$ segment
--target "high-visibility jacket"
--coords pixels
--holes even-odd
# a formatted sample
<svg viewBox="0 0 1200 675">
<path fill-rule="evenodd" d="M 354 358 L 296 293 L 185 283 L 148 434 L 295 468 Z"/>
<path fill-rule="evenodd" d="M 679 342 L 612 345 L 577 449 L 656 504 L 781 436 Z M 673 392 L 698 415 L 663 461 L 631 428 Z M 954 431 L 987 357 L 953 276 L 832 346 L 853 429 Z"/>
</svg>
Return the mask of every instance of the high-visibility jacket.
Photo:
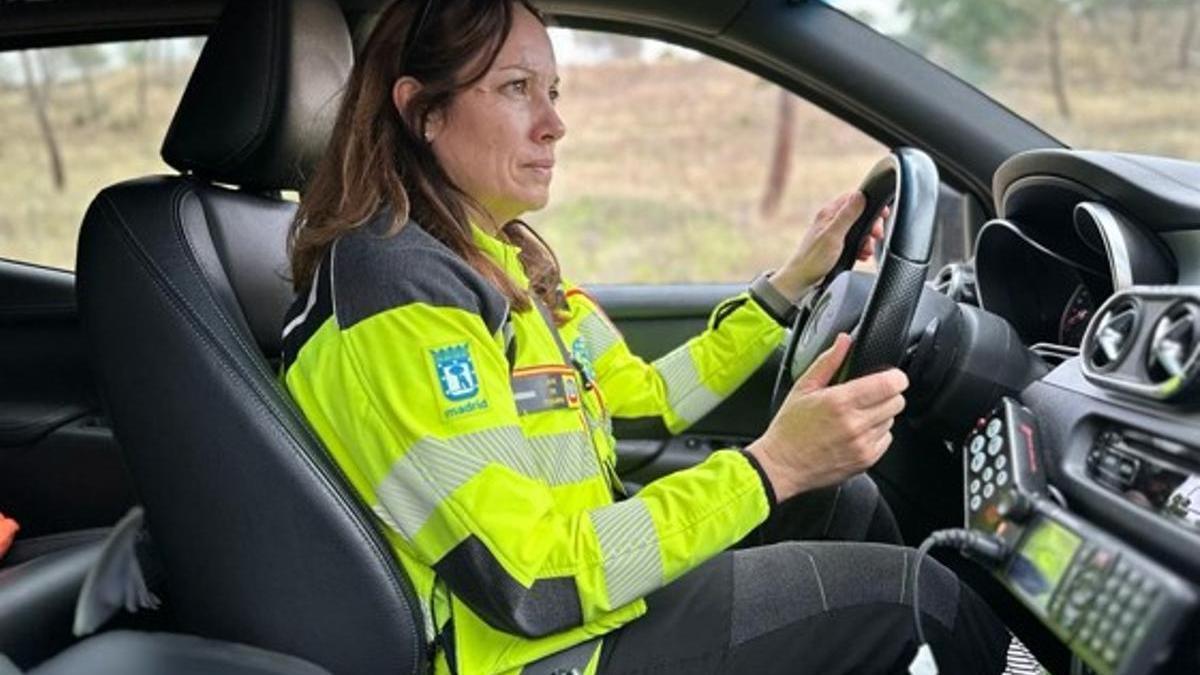
<svg viewBox="0 0 1200 675">
<path fill-rule="evenodd" d="M 635 356 L 593 299 L 566 283 L 565 322 L 556 328 L 538 309 L 511 313 L 504 297 L 449 249 L 411 221 L 395 236 L 382 236 L 392 217 L 386 210 L 373 221 L 338 239 L 319 267 L 310 289 L 289 311 L 285 329 L 283 382 L 358 494 L 378 516 L 422 603 L 428 638 L 438 646 L 434 672 L 506 673 L 565 649 L 575 656 L 580 673 L 594 672 L 602 636 L 646 612 L 643 597 L 741 539 L 768 515 L 770 496 L 761 471 L 737 449 L 719 450 L 695 466 L 656 480 L 628 498 L 616 478 L 611 418 L 657 416 L 675 433 L 702 417 L 757 369 L 780 343 L 783 328 L 745 292 L 718 305 L 703 333 L 650 365 Z M 475 243 L 521 285 L 528 283 L 517 257 L 519 250 L 474 228 Z"/>
</svg>

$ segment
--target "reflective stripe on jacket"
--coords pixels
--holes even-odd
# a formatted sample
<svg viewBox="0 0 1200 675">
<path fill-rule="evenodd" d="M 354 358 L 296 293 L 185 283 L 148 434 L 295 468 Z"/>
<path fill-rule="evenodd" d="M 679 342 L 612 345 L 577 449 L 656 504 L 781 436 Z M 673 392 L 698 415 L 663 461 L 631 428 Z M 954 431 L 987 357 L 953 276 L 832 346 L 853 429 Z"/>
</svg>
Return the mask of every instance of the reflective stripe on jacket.
<svg viewBox="0 0 1200 675">
<path fill-rule="evenodd" d="M 391 216 L 383 215 L 337 241 L 319 268 L 312 289 L 289 310 L 284 341 L 284 383 L 361 498 L 377 514 L 422 603 L 429 640 L 439 633 L 450 648 L 437 650 L 436 672 L 515 673 L 527 664 L 580 644 L 580 672 L 593 672 L 602 635 L 645 613 L 643 597 L 741 539 L 767 516 L 769 505 L 761 477 L 741 451 L 720 450 L 696 466 L 654 481 L 632 497 L 623 499 L 616 475 L 611 418 L 659 416 L 673 433 L 685 429 L 738 387 L 777 348 L 784 330 L 745 293 L 721 303 L 702 334 L 649 365 L 634 355 L 594 301 L 575 286 L 566 285 L 565 322 L 555 329 L 538 310 L 509 313 L 505 298 L 447 248 L 411 221 L 395 236 L 382 236 Z M 476 230 L 476 243 L 520 284 L 527 284 L 515 248 Z"/>
</svg>

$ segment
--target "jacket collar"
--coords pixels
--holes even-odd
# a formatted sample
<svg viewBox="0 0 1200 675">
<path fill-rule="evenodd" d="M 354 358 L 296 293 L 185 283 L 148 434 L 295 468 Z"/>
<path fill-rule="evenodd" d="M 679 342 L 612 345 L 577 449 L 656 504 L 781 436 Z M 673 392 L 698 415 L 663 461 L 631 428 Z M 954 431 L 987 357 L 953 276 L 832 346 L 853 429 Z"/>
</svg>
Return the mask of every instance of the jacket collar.
<svg viewBox="0 0 1200 675">
<path fill-rule="evenodd" d="M 488 233 L 472 222 L 471 227 L 473 240 L 480 249 L 523 288 L 528 288 L 529 282 L 519 258 L 520 248 L 504 241 Z"/>
</svg>

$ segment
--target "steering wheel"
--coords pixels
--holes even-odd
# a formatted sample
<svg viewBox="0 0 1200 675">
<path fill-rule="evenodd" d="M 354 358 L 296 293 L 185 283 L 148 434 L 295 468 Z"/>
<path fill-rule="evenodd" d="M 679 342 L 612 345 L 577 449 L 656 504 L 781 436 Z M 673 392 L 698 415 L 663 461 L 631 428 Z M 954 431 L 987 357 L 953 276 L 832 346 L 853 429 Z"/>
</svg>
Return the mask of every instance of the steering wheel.
<svg viewBox="0 0 1200 675">
<path fill-rule="evenodd" d="M 852 333 L 853 344 L 834 382 L 841 382 L 902 364 L 911 322 L 922 293 L 932 248 L 939 186 L 938 170 L 929 156 L 916 148 L 900 147 L 877 163 L 865 177 L 860 187 L 867 200 L 862 215 L 850 226 L 841 255 L 832 269 L 808 297 L 812 299 L 798 313 L 785 353 L 773 400 L 777 406 L 790 387 L 782 386 L 800 376 L 845 327 L 845 312 L 857 313 L 865 306 Z M 879 269 L 871 284 L 863 274 L 850 271 L 876 216 L 890 202 L 893 222 L 878 257 Z"/>
</svg>

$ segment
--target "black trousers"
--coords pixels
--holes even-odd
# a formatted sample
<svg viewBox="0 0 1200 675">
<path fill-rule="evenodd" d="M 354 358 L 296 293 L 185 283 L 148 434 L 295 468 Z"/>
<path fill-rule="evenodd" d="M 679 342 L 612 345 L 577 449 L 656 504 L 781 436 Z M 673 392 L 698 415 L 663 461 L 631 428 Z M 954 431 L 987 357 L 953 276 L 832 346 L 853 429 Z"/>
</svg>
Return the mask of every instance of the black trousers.
<svg viewBox="0 0 1200 675">
<path fill-rule="evenodd" d="M 605 637 L 599 670 L 602 675 L 637 673 L 741 673 L 770 674 L 905 673 L 917 647 L 913 628 L 911 574 L 916 552 L 901 545 L 894 517 L 870 479 L 862 475 L 838 487 L 817 491 L 786 501 L 736 549 L 723 553 L 647 597 L 648 614 Z M 923 627 L 942 673 L 1002 673 L 1010 635 L 984 603 L 951 572 L 928 557 L 919 571 Z"/>
</svg>

